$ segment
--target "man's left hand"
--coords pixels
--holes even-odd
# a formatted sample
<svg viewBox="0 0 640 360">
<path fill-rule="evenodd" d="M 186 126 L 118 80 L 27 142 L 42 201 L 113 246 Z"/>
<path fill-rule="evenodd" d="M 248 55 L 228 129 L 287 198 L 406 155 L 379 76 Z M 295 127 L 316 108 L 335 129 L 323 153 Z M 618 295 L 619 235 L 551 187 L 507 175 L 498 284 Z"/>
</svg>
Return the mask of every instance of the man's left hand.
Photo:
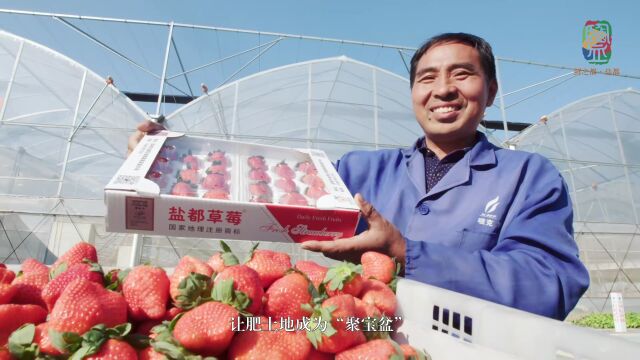
<svg viewBox="0 0 640 360">
<path fill-rule="evenodd" d="M 361 194 L 356 194 L 355 199 L 359 206 L 362 215 L 369 225 L 369 229 L 353 237 L 334 240 L 332 241 L 307 241 L 302 244 L 302 248 L 307 250 L 321 252 L 328 257 L 339 260 L 346 260 L 358 263 L 360 262 L 360 256 L 367 251 L 375 251 L 383 253 L 395 258 L 404 267 L 406 244 L 402 235 L 396 227 L 388 221 L 369 203 L 363 198 Z"/>
</svg>

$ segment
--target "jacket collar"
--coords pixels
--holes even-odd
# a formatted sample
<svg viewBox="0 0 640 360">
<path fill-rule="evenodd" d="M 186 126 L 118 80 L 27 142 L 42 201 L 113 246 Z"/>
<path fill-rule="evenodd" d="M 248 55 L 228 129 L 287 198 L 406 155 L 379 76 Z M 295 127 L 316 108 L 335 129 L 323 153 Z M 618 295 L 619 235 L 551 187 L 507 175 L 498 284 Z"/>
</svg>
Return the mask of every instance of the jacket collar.
<svg viewBox="0 0 640 360">
<path fill-rule="evenodd" d="M 424 137 L 419 138 L 412 147 L 400 150 L 407 160 L 407 167 L 410 179 L 416 188 L 423 197 L 434 195 L 465 183 L 469 181 L 470 177 L 471 166 L 496 165 L 495 146 L 491 144 L 483 133 L 478 132 L 478 140 L 474 146 L 468 151 L 462 159 L 452 167 L 449 171 L 431 190 L 428 195 L 425 192 L 425 169 L 423 157 L 419 150 L 420 144 L 424 143 Z"/>
</svg>

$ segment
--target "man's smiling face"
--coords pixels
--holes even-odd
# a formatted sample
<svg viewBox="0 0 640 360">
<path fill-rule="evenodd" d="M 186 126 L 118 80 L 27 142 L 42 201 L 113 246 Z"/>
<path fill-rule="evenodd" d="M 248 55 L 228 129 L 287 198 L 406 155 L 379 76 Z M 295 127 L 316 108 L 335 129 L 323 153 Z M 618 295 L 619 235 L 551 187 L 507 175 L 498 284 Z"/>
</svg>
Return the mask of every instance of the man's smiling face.
<svg viewBox="0 0 640 360">
<path fill-rule="evenodd" d="M 436 45 L 428 50 L 418 61 L 414 83 L 412 89 L 412 101 L 415 114 L 419 123 L 429 140 L 438 143 L 459 143 L 464 144 L 475 138 L 475 132 L 484 115 L 485 107 L 492 105 L 497 89 L 497 83 L 493 80 L 488 83 L 487 77 L 481 65 L 480 56 L 476 49 L 464 44 L 448 42 Z"/>
</svg>

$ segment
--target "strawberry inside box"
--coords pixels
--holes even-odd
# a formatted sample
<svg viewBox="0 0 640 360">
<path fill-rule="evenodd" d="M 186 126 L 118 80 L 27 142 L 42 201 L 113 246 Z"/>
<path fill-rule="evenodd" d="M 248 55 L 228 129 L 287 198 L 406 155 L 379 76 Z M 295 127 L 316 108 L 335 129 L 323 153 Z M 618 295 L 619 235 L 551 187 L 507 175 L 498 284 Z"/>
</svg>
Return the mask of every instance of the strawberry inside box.
<svg viewBox="0 0 640 360">
<path fill-rule="evenodd" d="M 187 237 L 203 237 L 288 242 L 300 242 L 308 240 L 326 240 L 353 236 L 359 217 L 357 205 L 324 152 L 313 149 L 294 149 L 191 136 L 166 131 L 145 136 L 105 188 L 105 199 L 107 206 L 107 230 L 113 232 L 129 232 Z"/>
</svg>

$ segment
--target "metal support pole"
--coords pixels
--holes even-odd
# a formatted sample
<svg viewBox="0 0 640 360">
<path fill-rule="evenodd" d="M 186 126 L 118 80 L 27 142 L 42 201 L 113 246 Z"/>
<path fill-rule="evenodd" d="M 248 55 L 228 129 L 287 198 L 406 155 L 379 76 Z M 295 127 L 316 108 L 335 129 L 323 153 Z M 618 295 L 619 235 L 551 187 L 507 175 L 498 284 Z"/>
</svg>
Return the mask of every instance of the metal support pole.
<svg viewBox="0 0 640 360">
<path fill-rule="evenodd" d="M 508 129 L 506 111 L 505 107 L 503 94 L 502 89 L 502 84 L 500 79 L 499 62 L 497 59 L 495 59 L 496 77 L 498 88 L 498 94 L 500 102 L 500 108 L 504 131 L 504 142 L 507 142 L 509 136 L 508 133 Z"/>
<path fill-rule="evenodd" d="M 166 74 L 168 62 L 172 41 L 172 36 L 174 25 L 173 21 L 169 23 L 169 31 L 165 53 L 162 73 L 160 81 L 160 87 L 156 109 L 155 115 L 160 115 L 160 109 L 162 102 L 164 87 L 166 79 Z"/>
</svg>

